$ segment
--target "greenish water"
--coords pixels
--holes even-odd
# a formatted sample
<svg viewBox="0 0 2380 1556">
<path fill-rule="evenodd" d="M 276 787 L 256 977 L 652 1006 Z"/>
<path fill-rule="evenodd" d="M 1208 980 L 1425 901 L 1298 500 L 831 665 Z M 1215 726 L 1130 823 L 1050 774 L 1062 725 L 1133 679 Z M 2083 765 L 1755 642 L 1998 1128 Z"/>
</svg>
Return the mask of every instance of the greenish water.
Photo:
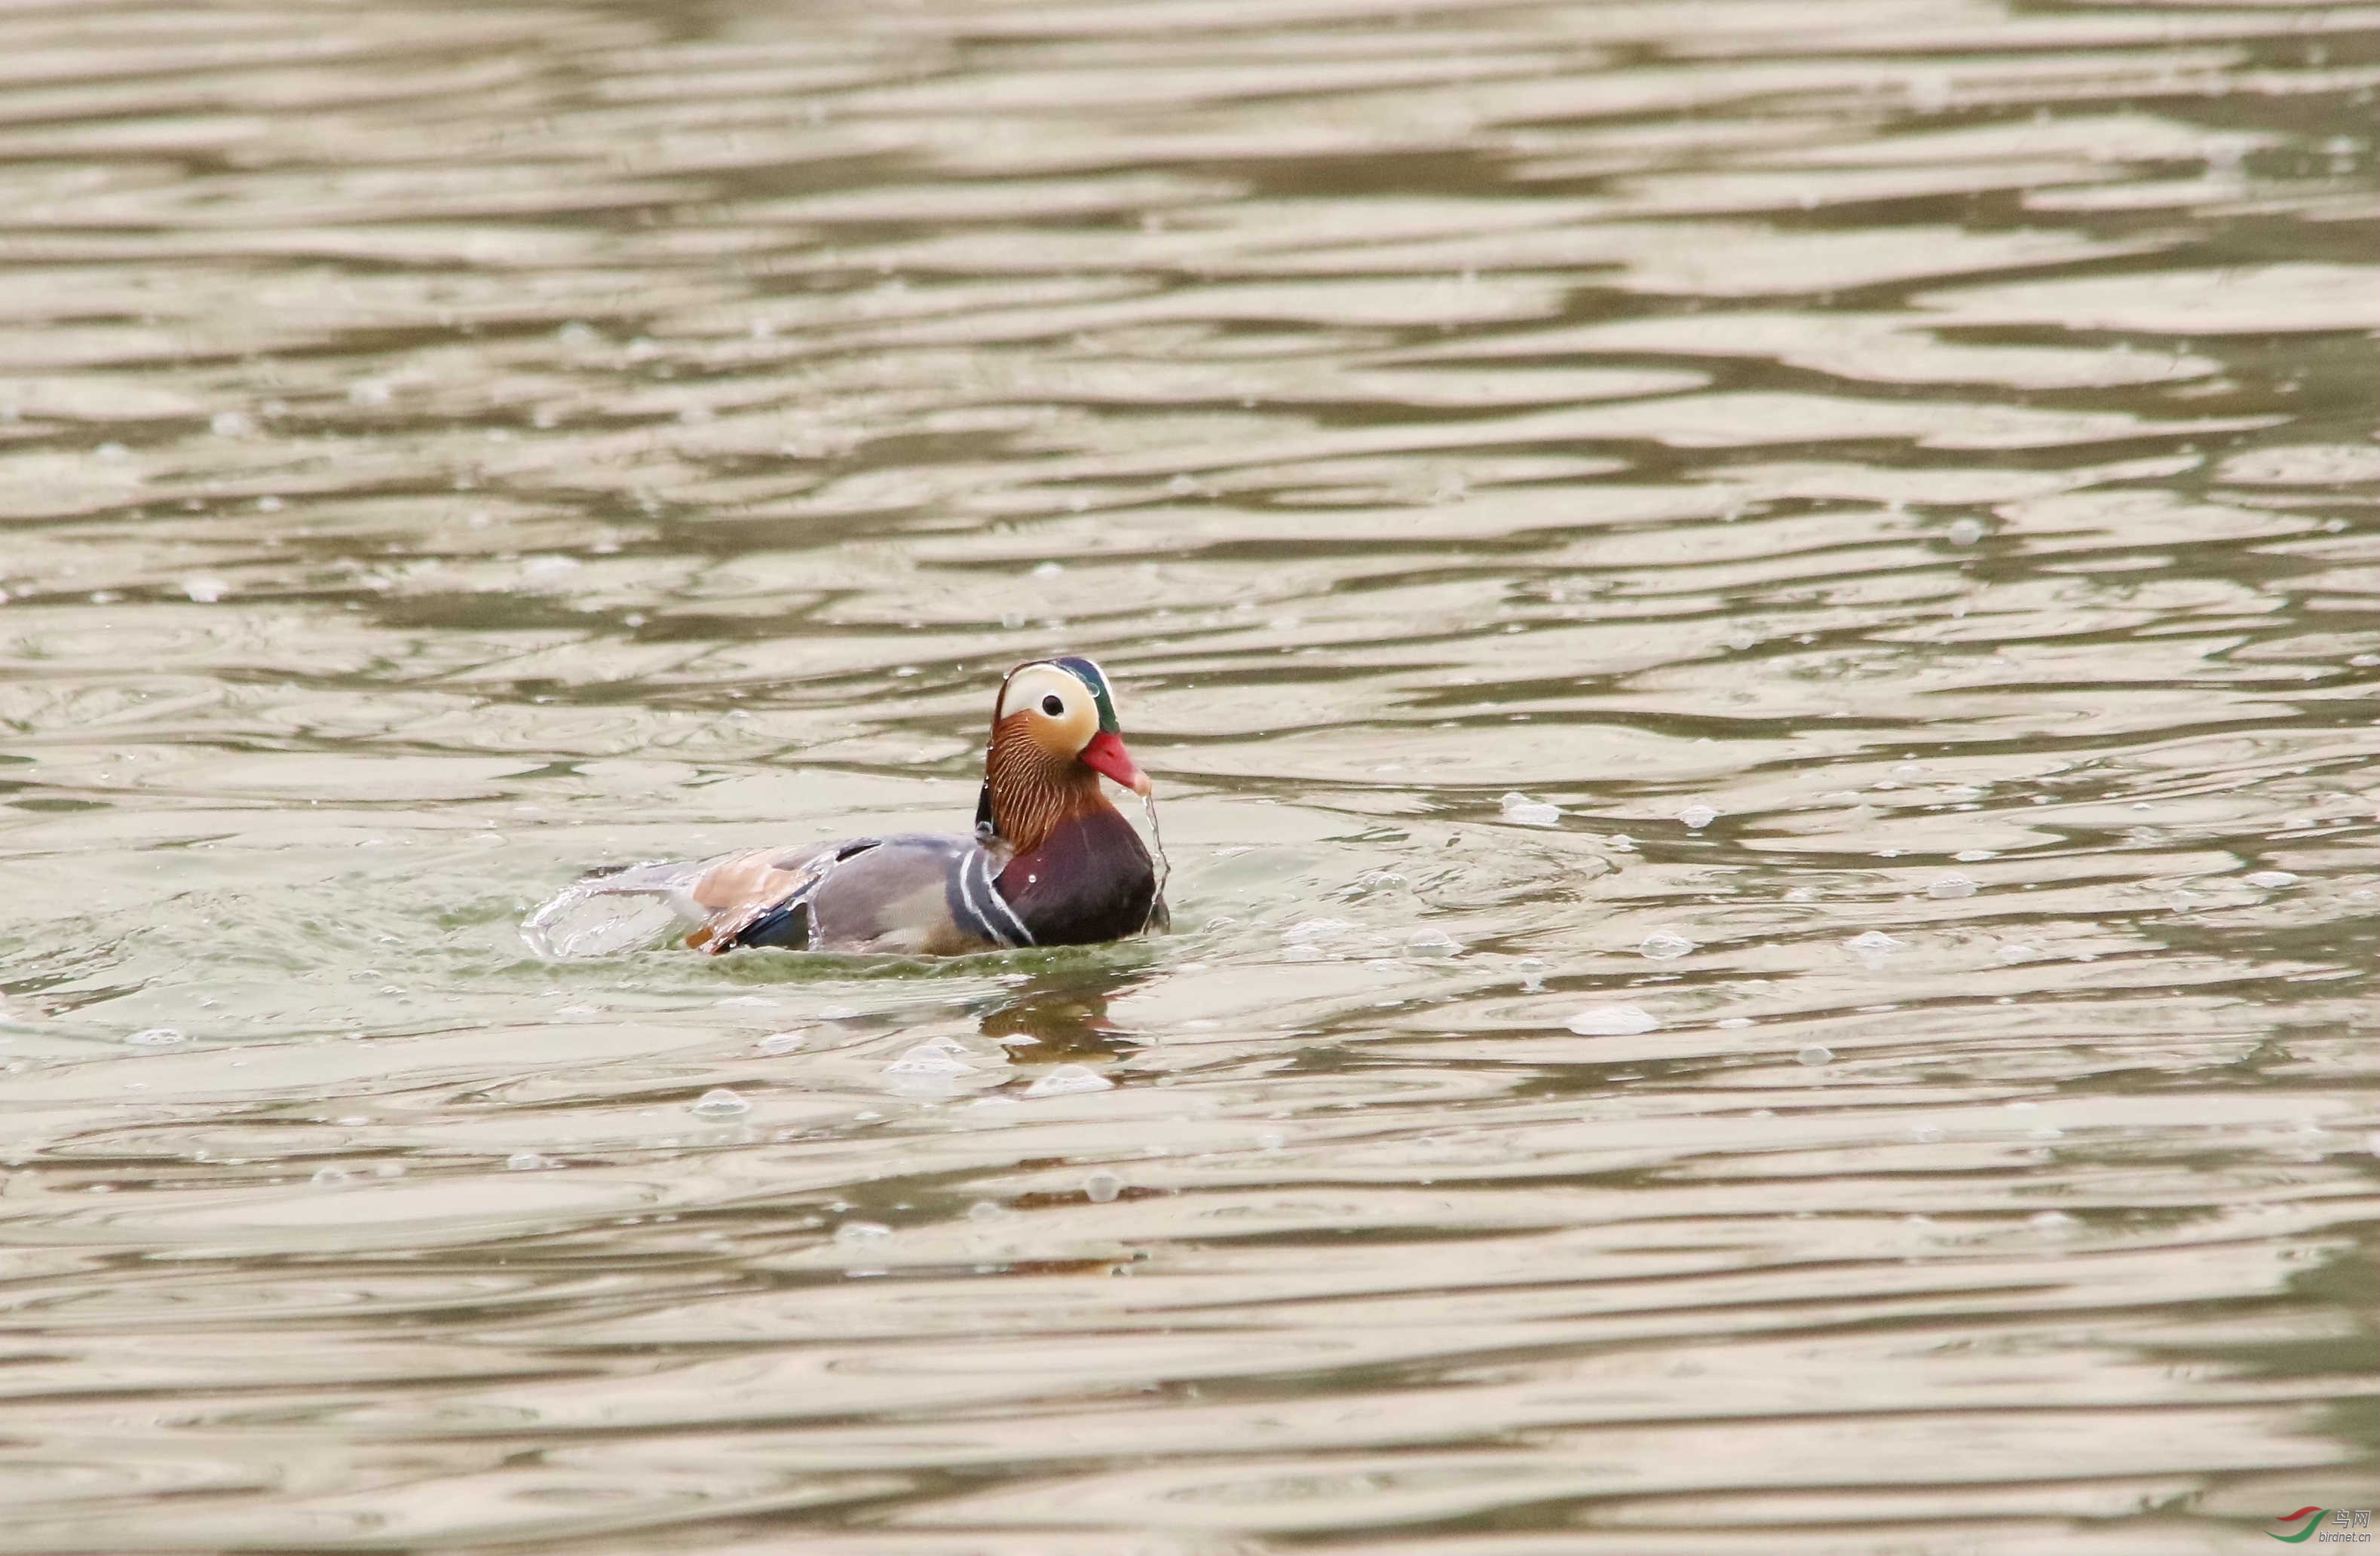
<svg viewBox="0 0 2380 1556">
<path fill-rule="evenodd" d="M 839 1552 L 863 1556 L 2251 1551 L 2288 1510 L 2380 1504 L 2380 1083 L 2370 966 L 2380 939 L 2380 12 L 2367 6 L 1848 1 L 1550 5 L 288 6 L 21 5 L 0 25 L 0 1552 Z M 1099 658 L 1161 801 L 1177 933 L 1129 945 L 919 965 L 640 948 L 552 961 L 523 943 L 521 918 L 587 866 L 968 819 L 999 673 L 1058 649 Z"/>
</svg>

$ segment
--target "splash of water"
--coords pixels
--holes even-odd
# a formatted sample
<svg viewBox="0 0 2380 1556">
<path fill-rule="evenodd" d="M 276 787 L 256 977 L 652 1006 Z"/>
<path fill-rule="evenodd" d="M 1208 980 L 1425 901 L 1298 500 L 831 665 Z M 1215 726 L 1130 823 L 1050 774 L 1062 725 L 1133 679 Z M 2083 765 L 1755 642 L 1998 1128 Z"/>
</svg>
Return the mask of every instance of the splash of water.
<svg viewBox="0 0 2380 1556">
<path fill-rule="evenodd" d="M 1143 932 L 1159 926 L 1160 915 L 1168 911 L 1159 906 L 1165 902 L 1164 893 L 1170 877 L 1170 863 L 1162 844 L 1156 805 L 1152 793 L 1139 796 L 1149 829 L 1151 844 L 1156 855 L 1158 869 L 1157 881 L 1148 918 L 1144 920 Z"/>
<path fill-rule="evenodd" d="M 549 960 L 578 960 L 606 955 L 652 941 L 673 916 L 658 904 L 607 892 L 602 879 L 582 880 L 560 890 L 534 911 L 521 925 L 520 937 L 536 956 Z"/>
</svg>

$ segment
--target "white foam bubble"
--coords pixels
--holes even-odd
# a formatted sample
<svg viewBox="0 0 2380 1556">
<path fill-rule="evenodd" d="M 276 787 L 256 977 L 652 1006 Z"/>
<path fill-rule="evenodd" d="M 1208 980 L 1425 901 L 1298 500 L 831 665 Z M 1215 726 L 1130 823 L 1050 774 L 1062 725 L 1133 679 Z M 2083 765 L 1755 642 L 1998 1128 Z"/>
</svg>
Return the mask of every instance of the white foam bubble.
<svg viewBox="0 0 2380 1556">
<path fill-rule="evenodd" d="M 1336 937 L 1356 929 L 1356 925 L 1350 920 L 1328 917 L 1305 919 L 1281 931 L 1283 941 L 1293 944 L 1307 943 Z"/>
<path fill-rule="evenodd" d="M 1112 1088 L 1114 1082 L 1081 1064 L 1063 1064 L 1036 1079 L 1026 1088 L 1025 1095 L 1031 1098 L 1039 1098 L 1101 1091 Z"/>
<path fill-rule="evenodd" d="M 1092 1172 L 1085 1180 L 1084 1189 L 1087 1198 L 1095 1203 L 1109 1203 L 1118 1198 L 1123 1186 L 1123 1180 L 1114 1173 L 1102 1169 Z"/>
<path fill-rule="evenodd" d="M 1632 1003 L 1609 1003 L 1586 1007 L 1570 1017 L 1565 1026 L 1573 1033 L 1588 1036 L 1621 1036 L 1640 1034 L 1657 1029 L 1660 1024 L 1658 1018 L 1641 1007 Z"/>
<path fill-rule="evenodd" d="M 2300 879 L 2295 873 L 2280 870 L 2261 870 L 2250 873 L 2243 878 L 2247 884 L 2263 889 L 2281 889 L 2296 884 Z"/>
<path fill-rule="evenodd" d="M 1548 802 L 1536 800 L 1517 791 L 1505 793 L 1500 799 L 1500 813 L 1503 820 L 1517 825 L 1549 828 L 1559 825 L 1562 813 L 1560 808 Z"/>
<path fill-rule="evenodd" d="M 1639 954 L 1647 959 L 1657 961 L 1673 960 L 1685 956 L 1696 949 L 1696 943 L 1682 934 L 1663 929 L 1647 935 L 1638 947 Z"/>
<path fill-rule="evenodd" d="M 752 1104 L 731 1088 L 720 1088 L 706 1091 L 688 1110 L 698 1117 L 719 1119 L 736 1117 L 749 1112 Z"/>
<path fill-rule="evenodd" d="M 1963 874 L 1952 873 L 1942 877 L 1932 882 L 1927 889 L 1929 897 L 1941 900 L 1960 899 L 1973 896 L 1978 889 L 1977 882 Z"/>
<path fill-rule="evenodd" d="M 1678 813 L 1678 820 L 1689 830 L 1698 831 L 1709 825 L 1718 819 L 1719 812 L 1715 808 L 1706 804 L 1690 804 Z"/>
<path fill-rule="evenodd" d="M 884 1075 L 898 1077 L 946 1078 L 972 1073 L 975 1067 L 963 1057 L 963 1051 L 945 1039 L 917 1045 L 908 1050 L 884 1067 Z"/>
</svg>

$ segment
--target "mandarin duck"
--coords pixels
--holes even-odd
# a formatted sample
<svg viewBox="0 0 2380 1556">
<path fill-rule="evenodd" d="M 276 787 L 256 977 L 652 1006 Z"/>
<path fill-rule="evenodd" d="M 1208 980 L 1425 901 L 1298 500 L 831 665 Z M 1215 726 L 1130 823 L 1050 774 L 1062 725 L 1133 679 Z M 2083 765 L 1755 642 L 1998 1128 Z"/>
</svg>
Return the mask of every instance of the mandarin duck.
<svg viewBox="0 0 2380 1556">
<path fill-rule="evenodd" d="M 1003 678 L 996 701 L 973 833 L 901 833 L 856 837 L 791 848 L 759 848 L 697 860 L 643 863 L 596 872 L 539 911 L 528 927 L 534 931 L 565 906 L 594 895 L 628 894 L 660 898 L 696 925 L 685 942 L 713 955 L 747 945 L 837 952 L 955 954 L 1015 947 L 1099 942 L 1169 926 L 1169 916 L 1148 850 L 1099 787 L 1102 774 L 1146 798 L 1151 784 L 1123 744 L 1111 690 L 1102 670 L 1087 658 L 1067 656 L 1019 664 Z"/>
</svg>

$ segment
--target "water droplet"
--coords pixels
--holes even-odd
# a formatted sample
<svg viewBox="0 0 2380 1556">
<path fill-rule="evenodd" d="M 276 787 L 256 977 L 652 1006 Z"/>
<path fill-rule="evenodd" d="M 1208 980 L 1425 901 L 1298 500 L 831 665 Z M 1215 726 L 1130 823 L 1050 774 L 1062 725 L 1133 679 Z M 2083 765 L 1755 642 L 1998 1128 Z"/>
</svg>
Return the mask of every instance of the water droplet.
<svg viewBox="0 0 2380 1556">
<path fill-rule="evenodd" d="M 857 1019 L 862 1013 L 853 1006 L 836 1004 L 823 1007 L 817 1014 L 820 1020 L 841 1021 Z"/>
<path fill-rule="evenodd" d="M 2245 883 L 2263 889 L 2281 889 L 2296 884 L 2300 878 L 2295 873 L 2280 870 L 2259 870 L 2244 876 Z"/>
<path fill-rule="evenodd" d="M 833 1234 L 833 1240 L 839 1245 L 848 1246 L 868 1245 L 890 1237 L 893 1229 L 882 1223 L 862 1221 L 850 1221 L 840 1225 Z"/>
<path fill-rule="evenodd" d="M 2000 945 L 1998 954 L 2001 960 L 2012 963 L 2031 959 L 2040 954 L 2034 948 L 2015 942 Z"/>
<path fill-rule="evenodd" d="M 522 1150 L 508 1155 L 504 1164 L 507 1171 L 523 1172 L 542 1170 L 556 1165 L 552 1160 L 531 1150 Z"/>
<path fill-rule="evenodd" d="M 1441 930 L 1431 929 L 1421 929 L 1414 931 L 1407 939 L 1407 949 L 1417 955 L 1431 956 L 1451 956 L 1459 953 L 1463 948 L 1460 942 Z"/>
<path fill-rule="evenodd" d="M 1111 1088 L 1114 1083 L 1085 1066 L 1078 1064 L 1063 1064 L 1034 1080 L 1026 1088 L 1025 1095 L 1033 1098 L 1048 1097 L 1100 1091 Z"/>
<path fill-rule="evenodd" d="M 739 1116 L 750 1111 L 751 1104 L 731 1088 L 720 1088 L 705 1092 L 689 1109 L 698 1117 L 721 1119 Z"/>
<path fill-rule="evenodd" d="M 219 602 L 231 592 L 231 585 L 224 579 L 203 577 L 197 577 L 182 580 L 180 587 L 185 596 L 194 602 L 212 603 Z"/>
<path fill-rule="evenodd" d="M 1948 536 L 1953 544 L 1962 546 L 1973 545 L 1981 540 L 1985 533 L 1985 527 L 1980 520 L 1971 517 L 1962 517 L 1952 522 L 1948 529 Z"/>
<path fill-rule="evenodd" d="M 1730 1016 L 1720 1019 L 1714 1024 L 1720 1029 L 1740 1029 L 1749 1027 L 1755 1024 L 1752 1018 L 1742 1016 Z"/>
<path fill-rule="evenodd" d="M 1122 1179 L 1114 1173 L 1102 1169 L 1092 1173 L 1085 1180 L 1084 1189 L 1087 1198 L 1095 1203 L 1107 1203 L 1114 1201 L 1120 1195 L 1123 1186 Z"/>
<path fill-rule="evenodd" d="M 1640 1034 L 1657 1029 L 1660 1024 L 1658 1018 L 1633 1003 L 1609 1003 L 1587 1007 L 1570 1017 L 1565 1026 L 1574 1033 L 1586 1036 L 1621 1036 Z"/>
<path fill-rule="evenodd" d="M 391 385 L 382 381 L 365 379 L 351 383 L 347 390 L 347 397 L 351 403 L 359 406 L 379 406 L 387 404 L 392 395 Z"/>
<path fill-rule="evenodd" d="M 1952 857 L 1960 862 L 1979 862 L 1998 857 L 1997 850 L 1978 849 L 1961 850 Z"/>
<path fill-rule="evenodd" d="M 1559 824 L 1562 813 L 1559 807 L 1548 802 L 1536 800 L 1519 792 L 1507 792 L 1500 798 L 1500 812 L 1502 819 L 1514 824 L 1536 827 L 1553 827 Z"/>
<path fill-rule="evenodd" d="M 1944 900 L 1964 898 L 1973 896 L 1978 889 L 1976 881 L 1961 874 L 1953 873 L 1943 877 L 1931 883 L 1927 889 L 1929 897 Z"/>
<path fill-rule="evenodd" d="M 1818 1066 L 1830 1063 L 1835 1056 L 1830 1049 L 1823 1045 L 1809 1045 L 1796 1052 L 1796 1062 L 1807 1066 Z"/>
<path fill-rule="evenodd" d="M 161 1027 L 138 1031 L 129 1035 L 125 1040 L 130 1045 L 147 1047 L 167 1047 L 181 1044 L 188 1040 L 184 1033 L 176 1028 Z"/>
<path fill-rule="evenodd" d="M 1719 812 L 1710 806 L 1697 803 L 1687 806 L 1678 813 L 1678 819 L 1687 829 L 1697 831 L 1708 826 L 1718 818 Z"/>
<path fill-rule="evenodd" d="M 1647 959 L 1657 961 L 1675 960 L 1688 954 L 1696 949 L 1696 942 L 1680 933 L 1665 930 L 1654 931 L 1640 943 L 1639 954 Z"/>
<path fill-rule="evenodd" d="M 1003 1207 L 990 1200 L 978 1200 L 969 1205 L 966 1213 L 971 1221 L 978 1222 L 990 1222 L 1002 1218 L 1008 1213 Z"/>
<path fill-rule="evenodd" d="M 2039 1228 L 2058 1228 L 2075 1224 L 2075 1218 L 2064 1212 L 2054 1210 L 2047 1210 L 2035 1213 L 2028 1217 L 2029 1223 Z"/>
<path fill-rule="evenodd" d="M 1040 563 L 1030 570 L 1031 576 L 1040 577 L 1056 577 L 1063 572 L 1063 565 L 1051 559 Z"/>
<path fill-rule="evenodd" d="M 345 1170 L 334 1166 L 325 1166 L 313 1173 L 309 1180 L 311 1185 L 318 1187 L 334 1187 L 344 1185 L 351 1182 L 351 1174 Z"/>
<path fill-rule="evenodd" d="M 210 419 L 210 429 L 215 435 L 226 437 L 245 436 L 254 431 L 254 420 L 244 412 L 234 409 L 215 413 Z"/>
<path fill-rule="evenodd" d="M 1864 932 L 1848 942 L 1852 949 L 1864 954 L 1885 954 L 1900 948 L 1901 942 L 1885 932 L 1874 929 Z"/>
<path fill-rule="evenodd" d="M 1522 987 L 1524 991 L 1536 991 L 1543 990 L 1547 965 L 1543 959 L 1536 956 L 1525 956 L 1515 965 L 1522 978 Z"/>
</svg>

